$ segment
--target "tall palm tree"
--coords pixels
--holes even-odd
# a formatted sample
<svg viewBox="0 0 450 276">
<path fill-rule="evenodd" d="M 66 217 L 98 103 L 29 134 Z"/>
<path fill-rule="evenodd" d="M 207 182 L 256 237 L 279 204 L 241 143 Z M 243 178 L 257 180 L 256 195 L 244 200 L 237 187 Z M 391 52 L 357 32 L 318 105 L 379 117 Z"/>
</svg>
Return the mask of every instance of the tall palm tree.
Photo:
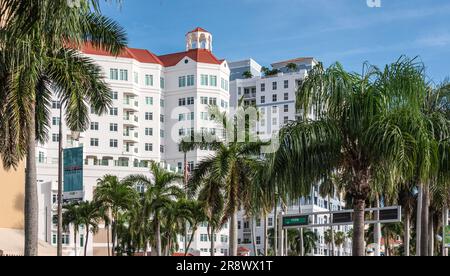
<svg viewBox="0 0 450 276">
<path fill-rule="evenodd" d="M 231 256 L 237 256 L 237 213 L 241 206 L 245 211 L 250 209 L 250 203 L 249 199 L 252 191 L 252 180 L 255 176 L 257 167 L 260 160 L 261 148 L 268 143 L 262 143 L 252 135 L 250 126 L 253 122 L 244 118 L 247 114 L 245 108 L 239 108 L 234 116 L 229 120 L 227 113 L 220 113 L 218 108 L 211 107 L 210 110 L 220 127 L 227 131 L 227 135 L 222 139 L 209 137 L 192 141 L 192 143 L 197 142 L 203 147 L 208 148 L 214 153 L 200 162 L 195 169 L 191 178 L 192 183 L 204 183 L 204 180 L 212 178 L 223 185 L 225 203 L 224 214 L 222 220 L 222 224 L 230 220 L 229 234 L 230 244 L 229 252 Z"/>
<path fill-rule="evenodd" d="M 83 224 L 80 212 L 79 203 L 73 203 L 65 206 L 64 205 L 63 222 L 63 227 L 65 231 L 69 231 L 68 230 L 71 225 L 73 227 L 74 235 L 74 253 L 76 257 L 77 255 L 77 251 L 78 235 L 80 227 Z"/>
<path fill-rule="evenodd" d="M 152 162 L 150 166 L 151 178 L 149 178 L 143 175 L 133 175 L 126 178 L 126 182 L 136 185 L 145 185 L 144 200 L 144 204 L 142 207 L 146 212 L 146 218 L 151 219 L 155 233 L 155 239 L 156 256 L 162 256 L 161 225 L 162 215 L 162 211 L 167 208 L 177 199 L 184 198 L 185 194 L 183 190 L 176 183 L 183 180 L 183 176 L 164 170 L 159 164 Z"/>
<path fill-rule="evenodd" d="M 335 239 L 334 235 L 335 236 L 334 230 L 330 229 L 329 229 L 325 231 L 324 236 L 324 240 L 326 245 L 328 246 L 329 256 L 334 256 L 334 251 Z"/>
<path fill-rule="evenodd" d="M 70 129 L 76 131 L 84 131 L 89 121 L 87 109 L 88 103 L 100 114 L 106 111 L 110 104 L 109 87 L 104 83 L 101 70 L 93 61 L 81 55 L 77 50 L 85 43 L 92 43 L 93 47 L 101 48 L 117 55 L 127 43 L 123 30 L 114 22 L 100 14 L 97 0 L 80 1 L 80 7 L 70 7 L 65 0 L 21 1 L 31 6 L 27 7 L 10 0 L 0 2 L 1 10 L 9 10 L 0 35 L 0 61 L 2 65 L 0 72 L 0 85 L 4 88 L 0 93 L 0 152 L 5 168 L 16 167 L 21 160 L 26 158 L 25 200 L 25 255 L 37 255 L 38 213 L 35 148 L 37 142 L 43 143 L 47 142 L 51 98 L 54 93 L 60 99 L 66 112 L 66 121 Z M 62 206 L 61 191 L 59 191 L 59 206 Z"/>
<path fill-rule="evenodd" d="M 132 183 L 125 181 L 120 181 L 117 176 L 107 175 L 97 181 L 97 186 L 94 192 L 94 201 L 98 202 L 103 205 L 107 209 L 110 216 L 112 232 L 111 236 L 112 250 L 112 255 L 114 255 L 116 248 L 115 249 L 117 238 L 117 223 L 121 212 L 129 209 L 138 204 L 137 196 L 137 192 Z"/>
<path fill-rule="evenodd" d="M 398 130 L 397 124 L 387 124 L 385 119 L 409 120 L 411 114 L 418 115 L 424 94 L 423 66 L 413 60 L 403 58 L 382 70 L 366 65 L 363 74 L 347 73 L 340 64 L 335 64 L 326 70 L 320 65 L 314 68 L 300 87 L 297 100 L 299 110 L 303 111 L 303 120 L 291 123 L 281 133 L 281 148 L 274 156 L 273 161 L 276 177 L 281 178 L 292 195 L 297 197 L 299 188 L 308 186 L 335 171 L 340 171 L 348 181 L 345 186 L 345 191 L 351 195 L 355 213 L 353 229 L 353 254 L 357 256 L 365 256 L 364 234 L 366 201 L 370 194 L 374 171 L 383 164 L 389 163 L 394 173 L 400 171 L 411 175 L 411 163 L 420 148 L 416 146 L 412 132 Z M 394 178 L 400 175 L 392 173 Z"/>
</svg>

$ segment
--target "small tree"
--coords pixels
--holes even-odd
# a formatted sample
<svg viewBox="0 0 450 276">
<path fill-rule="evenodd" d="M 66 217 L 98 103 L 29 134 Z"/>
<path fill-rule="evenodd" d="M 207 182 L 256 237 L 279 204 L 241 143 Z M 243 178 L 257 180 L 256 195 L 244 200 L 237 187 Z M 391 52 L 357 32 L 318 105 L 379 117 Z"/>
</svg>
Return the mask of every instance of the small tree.
<svg viewBox="0 0 450 276">
<path fill-rule="evenodd" d="M 245 71 L 242 75 L 245 79 L 249 79 L 253 78 L 253 73 L 252 75 L 251 71 Z"/>
<path fill-rule="evenodd" d="M 290 63 L 286 65 L 286 67 L 289 71 L 294 72 L 298 70 L 298 65 L 294 63 Z"/>
</svg>

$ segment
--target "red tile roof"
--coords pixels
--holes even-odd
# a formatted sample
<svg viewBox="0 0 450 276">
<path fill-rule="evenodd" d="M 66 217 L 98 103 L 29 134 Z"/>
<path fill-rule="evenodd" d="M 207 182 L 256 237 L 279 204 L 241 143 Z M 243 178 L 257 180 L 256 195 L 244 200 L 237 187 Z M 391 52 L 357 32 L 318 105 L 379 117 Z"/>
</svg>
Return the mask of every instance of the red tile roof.
<svg viewBox="0 0 450 276">
<path fill-rule="evenodd" d="M 183 52 L 159 56 L 160 61 L 161 60 L 165 67 L 171 67 L 177 65 L 183 58 L 188 57 L 197 62 L 202 63 L 216 64 L 219 65 L 223 63 L 223 61 L 218 60 L 210 51 L 203 49 L 193 49 L 186 52 Z"/>
<path fill-rule="evenodd" d="M 197 28 L 187 33 L 190 34 L 188 33 L 201 32 L 208 32 L 208 31 L 200 27 L 197 27 Z"/>
<path fill-rule="evenodd" d="M 180 61 L 186 57 L 188 57 L 197 62 L 202 63 L 214 64 L 221 65 L 225 60 L 218 60 L 209 50 L 201 49 L 196 49 L 190 50 L 186 52 L 182 52 L 171 54 L 166 55 L 158 56 L 145 49 L 126 48 L 116 57 L 133 59 L 139 62 L 144 63 L 148 63 L 159 64 L 165 67 L 171 67 L 177 65 Z M 112 56 L 109 52 L 96 48 L 89 44 L 87 44 L 80 49 L 83 53 L 91 55 Z"/>
<path fill-rule="evenodd" d="M 142 63 L 151 63 L 163 65 L 163 64 L 156 55 L 144 49 L 126 48 L 116 57 L 127 58 L 136 60 Z M 83 53 L 92 55 L 111 56 L 111 53 L 101 49 L 96 48 L 89 44 L 86 44 L 80 49 Z"/>
</svg>

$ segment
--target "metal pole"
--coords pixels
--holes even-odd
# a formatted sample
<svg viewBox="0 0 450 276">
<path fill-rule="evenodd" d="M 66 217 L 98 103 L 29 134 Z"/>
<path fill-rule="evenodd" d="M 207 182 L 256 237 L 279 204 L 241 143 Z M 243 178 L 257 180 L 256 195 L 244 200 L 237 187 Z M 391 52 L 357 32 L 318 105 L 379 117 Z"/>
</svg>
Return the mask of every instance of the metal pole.
<svg viewBox="0 0 450 276">
<path fill-rule="evenodd" d="M 57 205 L 58 203 L 57 210 L 57 256 L 62 256 L 62 213 L 63 196 L 62 194 L 63 190 L 62 179 L 62 171 L 63 149 L 63 145 L 62 122 L 62 105 L 63 104 L 59 103 L 60 112 L 59 125 L 59 134 L 58 157 L 58 186 Z"/>
</svg>

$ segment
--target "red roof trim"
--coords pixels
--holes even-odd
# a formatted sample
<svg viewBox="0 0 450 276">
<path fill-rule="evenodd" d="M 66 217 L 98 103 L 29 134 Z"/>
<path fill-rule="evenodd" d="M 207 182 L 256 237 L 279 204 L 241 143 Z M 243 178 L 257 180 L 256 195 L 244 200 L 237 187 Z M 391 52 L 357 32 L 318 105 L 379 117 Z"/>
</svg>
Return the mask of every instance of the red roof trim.
<svg viewBox="0 0 450 276">
<path fill-rule="evenodd" d="M 203 63 L 221 65 L 225 60 L 218 60 L 209 50 L 201 49 L 196 49 L 190 50 L 186 52 L 182 52 L 171 54 L 166 55 L 158 56 L 145 49 L 130 48 L 126 48 L 116 57 L 121 58 L 133 59 L 142 63 L 157 64 L 161 65 L 165 67 L 171 67 L 176 65 L 183 59 L 187 57 L 199 63 Z M 114 56 L 110 53 L 101 49 L 96 48 L 89 44 L 86 44 L 79 50 L 85 54 L 91 55 L 108 56 L 112 57 Z"/>
<path fill-rule="evenodd" d="M 210 33 L 208 31 L 200 27 L 198 27 L 193 30 L 187 33 L 190 34 L 188 33 L 201 32 L 206 32 Z"/>
<path fill-rule="evenodd" d="M 183 59 L 187 57 L 197 62 L 202 63 L 214 64 L 219 65 L 223 63 L 223 61 L 218 60 L 209 50 L 201 49 L 193 49 L 186 52 L 181 52 L 172 54 L 164 55 L 157 57 L 161 60 L 165 67 L 171 67 L 176 65 Z"/>
</svg>

